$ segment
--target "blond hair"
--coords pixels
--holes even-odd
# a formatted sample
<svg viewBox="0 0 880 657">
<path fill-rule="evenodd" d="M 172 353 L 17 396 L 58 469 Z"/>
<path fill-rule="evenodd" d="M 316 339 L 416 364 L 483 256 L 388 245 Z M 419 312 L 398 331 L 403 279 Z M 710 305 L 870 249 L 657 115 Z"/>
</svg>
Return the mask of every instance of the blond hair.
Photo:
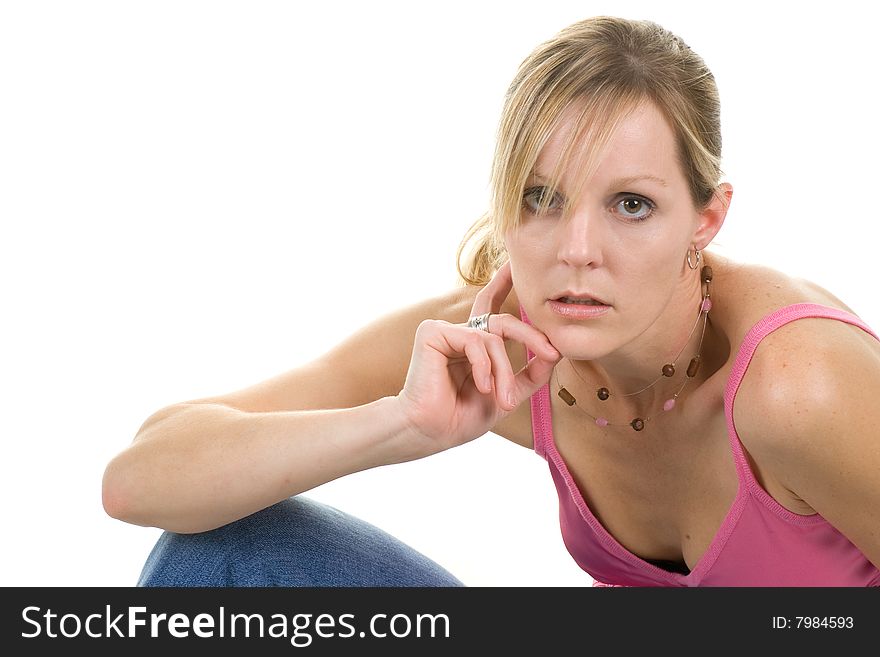
<svg viewBox="0 0 880 657">
<path fill-rule="evenodd" d="M 573 126 L 542 198 L 553 199 L 561 175 L 573 161 L 580 176 L 586 179 L 597 167 L 597 159 L 619 122 L 644 101 L 652 101 L 670 123 L 676 137 L 679 162 L 686 179 L 695 208 L 705 208 L 717 190 L 721 172 L 720 102 L 714 78 L 702 58 L 690 49 L 679 37 L 653 22 L 600 16 L 573 23 L 536 48 L 520 66 L 505 95 L 492 167 L 490 209 L 468 229 L 457 250 L 456 265 L 463 284 L 485 285 L 507 258 L 503 242 L 504 232 L 519 225 L 525 184 L 545 143 L 558 126 L 563 112 L 575 110 Z M 462 267 L 462 253 L 474 237 L 477 241 Z"/>
</svg>

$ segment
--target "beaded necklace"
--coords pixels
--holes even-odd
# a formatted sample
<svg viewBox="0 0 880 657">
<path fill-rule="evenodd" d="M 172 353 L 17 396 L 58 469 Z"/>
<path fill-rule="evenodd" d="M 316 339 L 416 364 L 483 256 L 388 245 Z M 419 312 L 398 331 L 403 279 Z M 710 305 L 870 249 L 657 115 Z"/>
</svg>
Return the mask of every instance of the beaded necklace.
<svg viewBox="0 0 880 657">
<path fill-rule="evenodd" d="M 662 410 L 666 413 L 675 407 L 676 401 L 689 381 L 697 375 L 701 362 L 701 351 L 709 312 L 712 306 L 709 287 L 712 279 L 712 268 L 707 265 L 702 267 L 701 272 L 702 299 L 696 320 L 684 345 L 675 357 L 673 362 L 664 364 L 658 377 L 652 382 L 639 390 L 619 395 L 623 397 L 636 395 L 650 388 L 662 379 L 674 377 L 676 370 L 675 366 L 702 317 L 702 329 L 696 355 L 691 359 L 685 373 L 685 378 L 675 393 L 663 403 Z M 593 419 L 597 426 L 603 427 L 610 426 L 629 426 L 636 431 L 642 431 L 645 427 L 646 423 L 651 420 L 650 416 L 644 418 L 636 417 L 628 423 L 611 423 L 606 417 L 593 415 L 584 409 L 567 389 L 559 384 L 558 373 L 554 370 L 559 397 L 569 406 L 577 406 L 580 410 Z M 606 386 L 597 387 L 597 398 L 603 402 L 614 396 Z M 585 384 L 589 385 L 576 370 L 573 370 Z"/>
</svg>

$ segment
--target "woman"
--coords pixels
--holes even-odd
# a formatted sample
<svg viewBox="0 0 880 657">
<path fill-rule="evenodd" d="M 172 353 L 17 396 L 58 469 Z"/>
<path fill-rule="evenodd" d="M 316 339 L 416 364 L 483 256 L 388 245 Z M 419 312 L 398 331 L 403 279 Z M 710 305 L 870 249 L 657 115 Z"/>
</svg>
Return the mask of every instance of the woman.
<svg viewBox="0 0 880 657">
<path fill-rule="evenodd" d="M 469 441 L 491 431 L 546 458 L 559 495 L 562 533 L 573 559 L 600 584 L 658 586 L 867 586 L 880 584 L 880 494 L 873 394 L 880 390 L 880 346 L 875 335 L 844 303 L 817 285 L 765 268 L 738 264 L 706 250 L 724 222 L 733 188 L 720 180 L 721 145 L 717 88 L 709 69 L 680 39 L 653 23 L 601 17 L 578 22 L 540 46 L 523 62 L 506 96 L 494 162 L 492 208 L 467 234 L 460 250 L 474 241 L 461 272 L 465 286 L 382 318 L 307 365 L 239 392 L 172 405 L 147 418 L 131 446 L 109 463 L 104 480 L 104 508 L 117 519 L 166 529 L 142 573 L 143 585 L 459 585 L 454 576 L 377 528 L 299 495 L 327 481 L 375 466 L 418 459 Z"/>
</svg>

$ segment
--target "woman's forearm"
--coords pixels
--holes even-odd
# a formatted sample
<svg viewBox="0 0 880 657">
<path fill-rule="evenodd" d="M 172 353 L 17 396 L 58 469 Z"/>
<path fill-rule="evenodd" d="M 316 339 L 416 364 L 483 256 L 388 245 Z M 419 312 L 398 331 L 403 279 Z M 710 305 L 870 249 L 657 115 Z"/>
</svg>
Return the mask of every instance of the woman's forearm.
<svg viewBox="0 0 880 657">
<path fill-rule="evenodd" d="M 395 397 L 385 397 L 362 406 L 340 409 L 252 413 L 217 404 L 188 404 L 170 407 L 150 418 L 139 431 L 132 444 L 108 464 L 103 481 L 103 505 L 110 516 L 135 524 L 158 527 L 180 533 L 200 532 L 219 527 L 289 497 L 351 473 L 408 459 L 406 445 L 410 433 Z"/>
</svg>

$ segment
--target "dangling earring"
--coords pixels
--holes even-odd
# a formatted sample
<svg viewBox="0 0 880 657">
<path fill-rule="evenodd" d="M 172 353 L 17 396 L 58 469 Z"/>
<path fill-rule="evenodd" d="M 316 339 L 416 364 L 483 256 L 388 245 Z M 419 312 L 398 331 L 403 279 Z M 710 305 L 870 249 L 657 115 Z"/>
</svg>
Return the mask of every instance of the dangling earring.
<svg viewBox="0 0 880 657">
<path fill-rule="evenodd" d="M 699 251 L 694 244 L 694 251 L 695 255 L 694 260 L 696 261 L 692 263 L 691 258 L 691 252 L 689 248 L 686 255 L 686 260 L 688 265 L 691 270 L 695 270 L 699 265 L 702 257 L 700 250 Z"/>
</svg>

